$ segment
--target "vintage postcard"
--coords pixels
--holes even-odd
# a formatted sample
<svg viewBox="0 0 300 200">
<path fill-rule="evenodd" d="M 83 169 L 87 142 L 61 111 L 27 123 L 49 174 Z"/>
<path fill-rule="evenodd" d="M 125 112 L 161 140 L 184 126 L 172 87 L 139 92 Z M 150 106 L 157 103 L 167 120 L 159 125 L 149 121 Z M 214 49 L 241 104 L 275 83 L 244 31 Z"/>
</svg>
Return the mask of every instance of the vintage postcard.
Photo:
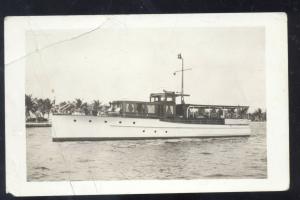
<svg viewBox="0 0 300 200">
<path fill-rule="evenodd" d="M 5 62 L 6 178 L 7 192 L 17 196 L 54 195 L 181 193 L 216 192 L 279 191 L 289 189 L 289 162 L 287 17 L 284 13 L 248 13 L 244 14 L 189 14 L 141 15 L 61 16 L 46 16 L 6 17 L 5 22 Z"/>
</svg>

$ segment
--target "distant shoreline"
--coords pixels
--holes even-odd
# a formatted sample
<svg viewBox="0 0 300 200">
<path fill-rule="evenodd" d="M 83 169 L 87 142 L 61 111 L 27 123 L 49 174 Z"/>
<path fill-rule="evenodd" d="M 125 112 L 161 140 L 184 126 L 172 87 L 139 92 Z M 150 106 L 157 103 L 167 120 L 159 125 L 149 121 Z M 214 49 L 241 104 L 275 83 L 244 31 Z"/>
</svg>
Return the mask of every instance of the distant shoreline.
<svg viewBox="0 0 300 200">
<path fill-rule="evenodd" d="M 42 127 L 52 127 L 52 124 L 49 122 L 26 122 L 26 128 Z"/>
</svg>

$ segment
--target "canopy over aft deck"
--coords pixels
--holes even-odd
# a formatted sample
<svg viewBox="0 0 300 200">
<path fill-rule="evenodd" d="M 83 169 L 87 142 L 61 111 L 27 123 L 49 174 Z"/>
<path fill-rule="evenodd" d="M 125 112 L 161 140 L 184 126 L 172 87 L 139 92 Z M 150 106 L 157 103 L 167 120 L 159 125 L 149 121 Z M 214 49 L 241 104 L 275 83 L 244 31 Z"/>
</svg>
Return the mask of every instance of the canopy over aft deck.
<svg viewBox="0 0 300 200">
<path fill-rule="evenodd" d="M 248 106 L 232 105 L 213 105 L 197 104 L 187 104 L 188 106 L 193 107 L 205 108 L 210 109 L 247 109 L 250 107 Z"/>
</svg>

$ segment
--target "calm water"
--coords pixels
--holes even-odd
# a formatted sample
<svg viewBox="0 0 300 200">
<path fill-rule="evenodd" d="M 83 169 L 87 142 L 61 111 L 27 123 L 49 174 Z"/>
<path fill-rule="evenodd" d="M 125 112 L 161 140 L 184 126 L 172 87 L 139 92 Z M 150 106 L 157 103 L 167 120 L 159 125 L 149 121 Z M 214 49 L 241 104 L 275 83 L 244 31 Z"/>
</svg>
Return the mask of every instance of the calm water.
<svg viewBox="0 0 300 200">
<path fill-rule="evenodd" d="M 265 123 L 251 123 L 252 136 L 248 138 L 230 138 L 198 139 L 171 139 L 115 141 L 70 142 L 52 142 L 51 137 L 51 128 L 27 128 L 27 165 L 28 181 L 49 181 L 72 180 L 114 180 L 137 179 L 184 179 L 217 178 L 267 178 L 266 139 L 266 128 Z"/>
</svg>

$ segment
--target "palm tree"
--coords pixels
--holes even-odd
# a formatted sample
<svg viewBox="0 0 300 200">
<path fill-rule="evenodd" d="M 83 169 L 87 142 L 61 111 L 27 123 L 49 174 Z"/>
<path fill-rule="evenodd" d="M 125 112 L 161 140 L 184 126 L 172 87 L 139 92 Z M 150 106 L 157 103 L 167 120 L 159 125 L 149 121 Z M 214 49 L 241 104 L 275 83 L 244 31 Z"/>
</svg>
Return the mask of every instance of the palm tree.
<svg viewBox="0 0 300 200">
<path fill-rule="evenodd" d="M 75 103 L 76 109 L 77 109 L 81 108 L 82 104 L 82 100 L 78 98 L 76 100 L 75 98 Z"/>
<path fill-rule="evenodd" d="M 33 98 L 32 99 L 32 95 L 26 95 L 25 93 L 25 103 L 26 115 L 27 117 L 30 116 L 30 111 L 33 112 L 37 111 L 36 110 L 36 104 Z"/>
<path fill-rule="evenodd" d="M 30 112 L 33 112 L 34 114 L 37 118 L 44 118 L 44 114 L 48 114 L 48 118 L 49 118 L 49 114 L 54 104 L 54 100 L 52 103 L 51 100 L 48 98 L 44 99 L 40 98 L 33 98 L 32 95 L 26 95 L 25 93 L 25 103 L 26 113 L 26 117 L 30 116 Z"/>
<path fill-rule="evenodd" d="M 260 122 L 262 119 L 262 111 L 259 107 L 256 112 L 257 117 Z"/>
<path fill-rule="evenodd" d="M 244 107 L 240 108 L 240 114 L 242 118 L 245 118 L 247 116 L 248 108 L 249 107 Z"/>
<path fill-rule="evenodd" d="M 266 111 L 262 113 L 262 120 L 265 121 L 267 120 L 267 116 Z"/>
<path fill-rule="evenodd" d="M 86 114 L 84 115 L 88 115 L 89 114 L 88 105 L 86 102 L 81 105 L 81 110 Z"/>
<path fill-rule="evenodd" d="M 92 114 L 95 116 L 97 116 L 98 112 L 100 108 L 101 102 L 98 100 L 94 100 L 93 103 L 93 107 Z"/>
<path fill-rule="evenodd" d="M 252 115 L 252 121 L 262 121 L 263 117 L 263 114 L 261 109 L 259 107 L 258 109 L 254 111 L 251 115 Z"/>
<path fill-rule="evenodd" d="M 40 98 L 41 99 L 37 99 L 37 107 L 38 109 L 36 110 L 40 111 L 36 113 L 37 115 L 41 114 L 42 115 L 37 117 L 45 118 L 44 117 L 45 111 L 44 100 Z"/>
<path fill-rule="evenodd" d="M 52 101 L 48 98 L 46 98 L 46 100 L 45 98 L 43 102 L 44 106 L 44 112 L 47 113 L 48 117 L 49 120 L 49 114 L 52 108 L 54 102 L 50 102 Z"/>
</svg>

